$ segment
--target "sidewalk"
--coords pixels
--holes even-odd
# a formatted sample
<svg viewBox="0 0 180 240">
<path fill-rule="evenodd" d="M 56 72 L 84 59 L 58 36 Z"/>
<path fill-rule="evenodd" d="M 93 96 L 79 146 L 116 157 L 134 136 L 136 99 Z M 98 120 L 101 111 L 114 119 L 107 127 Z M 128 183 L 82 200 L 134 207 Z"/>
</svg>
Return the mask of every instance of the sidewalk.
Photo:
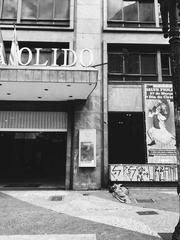
<svg viewBox="0 0 180 240">
<path fill-rule="evenodd" d="M 82 240 L 117 240 L 142 240 L 171 239 L 171 235 L 178 220 L 179 216 L 179 207 L 178 197 L 175 189 L 156 189 L 152 188 L 148 189 L 134 189 L 130 188 L 130 192 L 131 204 L 125 204 L 118 202 L 107 190 L 97 191 L 78 192 L 74 191 L 8 191 L 0 192 L 0 204 L 1 208 L 0 215 L 0 240 L 25 240 L 29 239 L 36 240 Z M 144 200 L 140 204 L 137 200 Z"/>
</svg>

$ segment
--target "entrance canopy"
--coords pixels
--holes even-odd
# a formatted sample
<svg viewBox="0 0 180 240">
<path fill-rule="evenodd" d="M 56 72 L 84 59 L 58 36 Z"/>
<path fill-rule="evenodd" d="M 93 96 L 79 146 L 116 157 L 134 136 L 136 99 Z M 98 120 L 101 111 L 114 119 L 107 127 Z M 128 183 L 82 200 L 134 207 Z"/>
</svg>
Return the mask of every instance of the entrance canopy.
<svg viewBox="0 0 180 240">
<path fill-rule="evenodd" d="M 96 86 L 97 81 L 97 77 L 98 71 L 93 68 L 79 68 L 81 69 L 70 67 L 72 68 L 40 67 L 42 68 L 34 67 L 18 67 L 6 66 L 0 68 L 0 100 L 7 100 L 30 101 L 56 101 L 77 100 L 81 100 L 86 99 Z"/>
</svg>

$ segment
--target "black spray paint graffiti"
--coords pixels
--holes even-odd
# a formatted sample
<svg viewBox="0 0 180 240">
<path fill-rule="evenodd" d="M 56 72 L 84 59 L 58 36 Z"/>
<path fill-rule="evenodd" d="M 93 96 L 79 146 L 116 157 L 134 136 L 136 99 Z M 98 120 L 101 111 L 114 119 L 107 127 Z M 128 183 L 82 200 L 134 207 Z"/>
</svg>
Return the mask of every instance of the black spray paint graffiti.
<svg viewBox="0 0 180 240">
<path fill-rule="evenodd" d="M 140 182 L 149 181 L 158 181 L 156 182 L 165 181 L 177 181 L 177 166 L 175 165 L 159 165 L 155 164 L 157 165 L 110 165 L 110 180 L 113 181 L 142 181 Z"/>
<path fill-rule="evenodd" d="M 145 178 L 146 180 L 149 176 L 150 175 L 148 170 L 146 167 L 142 166 L 125 166 L 123 169 L 124 175 L 127 175 L 129 177 L 130 181 L 145 181 Z"/>
</svg>

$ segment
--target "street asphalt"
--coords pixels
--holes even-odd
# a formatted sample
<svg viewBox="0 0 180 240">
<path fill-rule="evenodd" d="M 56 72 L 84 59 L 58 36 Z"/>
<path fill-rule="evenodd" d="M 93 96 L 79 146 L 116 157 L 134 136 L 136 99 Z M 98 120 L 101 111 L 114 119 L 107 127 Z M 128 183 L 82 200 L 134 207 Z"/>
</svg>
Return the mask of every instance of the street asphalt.
<svg viewBox="0 0 180 240">
<path fill-rule="evenodd" d="M 110 194 L 107 190 L 89 191 L 81 191 L 45 190 L 8 190 L 0 192 L 0 204 L 1 208 L 0 215 L 0 240 L 117 240 L 154 240 L 159 239 L 170 240 L 176 224 L 179 218 L 179 200 L 175 188 L 134 188 L 130 187 L 130 196 L 131 203 L 121 203 Z"/>
</svg>

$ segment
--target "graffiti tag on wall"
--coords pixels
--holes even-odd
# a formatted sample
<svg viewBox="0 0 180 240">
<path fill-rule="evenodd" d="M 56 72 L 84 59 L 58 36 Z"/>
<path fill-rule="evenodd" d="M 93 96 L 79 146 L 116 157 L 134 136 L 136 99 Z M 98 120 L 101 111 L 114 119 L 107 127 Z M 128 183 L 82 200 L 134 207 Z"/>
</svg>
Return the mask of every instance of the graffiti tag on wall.
<svg viewBox="0 0 180 240">
<path fill-rule="evenodd" d="M 110 180 L 113 181 L 129 181 L 148 182 L 168 182 L 177 181 L 178 178 L 177 173 L 177 165 L 145 165 L 121 164 L 114 164 L 110 165 Z"/>
</svg>

